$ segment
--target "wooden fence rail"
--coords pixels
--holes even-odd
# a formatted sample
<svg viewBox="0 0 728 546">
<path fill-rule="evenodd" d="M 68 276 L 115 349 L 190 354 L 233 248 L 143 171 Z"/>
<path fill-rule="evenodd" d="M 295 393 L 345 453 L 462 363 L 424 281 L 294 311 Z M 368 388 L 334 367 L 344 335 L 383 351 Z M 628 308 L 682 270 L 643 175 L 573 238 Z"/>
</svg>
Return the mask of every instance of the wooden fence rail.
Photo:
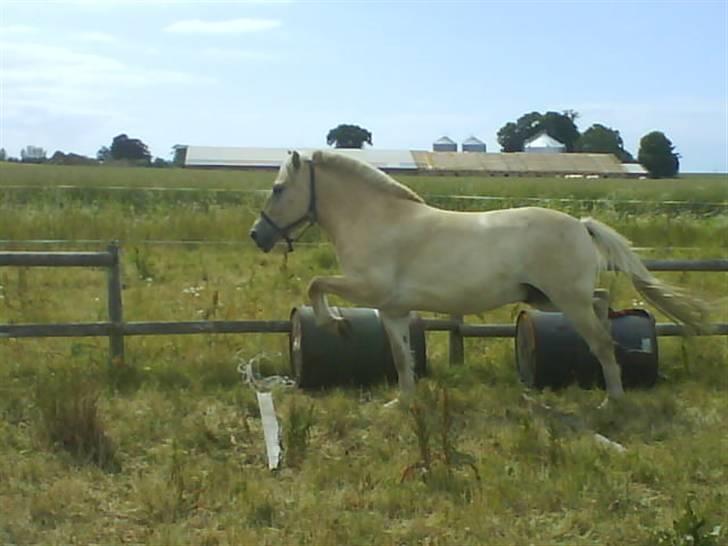
<svg viewBox="0 0 728 546">
<path fill-rule="evenodd" d="M 291 323 L 287 320 L 186 321 L 160 322 L 124 322 L 123 317 L 122 290 L 119 244 L 115 242 L 110 244 L 105 252 L 24 252 L 20 251 L 0 252 L 0 266 L 35 267 L 102 267 L 107 269 L 107 307 L 109 320 L 105 322 L 39 324 L 14 324 L 0 325 L 0 338 L 57 337 L 109 337 L 110 362 L 120 363 L 124 361 L 124 340 L 125 336 L 150 335 L 227 334 L 238 333 L 287 333 L 291 331 Z M 464 324 L 460 316 L 448 319 L 421 319 L 426 330 L 448 332 L 450 337 L 450 363 L 462 363 L 464 356 L 464 337 L 514 337 L 516 327 L 511 324 Z M 728 271 L 728 259 L 711 259 L 707 260 L 644 260 L 646 267 L 654 271 Z M 659 336 L 679 336 L 685 333 L 682 326 L 670 323 L 660 323 L 655 326 Z M 728 323 L 715 324 L 709 335 L 728 335 Z"/>
</svg>

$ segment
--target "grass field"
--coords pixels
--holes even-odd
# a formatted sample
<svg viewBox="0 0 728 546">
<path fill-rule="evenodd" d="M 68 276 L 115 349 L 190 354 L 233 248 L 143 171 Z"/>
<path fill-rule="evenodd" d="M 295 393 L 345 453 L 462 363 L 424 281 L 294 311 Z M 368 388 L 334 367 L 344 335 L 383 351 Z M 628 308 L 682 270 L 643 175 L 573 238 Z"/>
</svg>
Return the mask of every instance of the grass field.
<svg viewBox="0 0 728 546">
<path fill-rule="evenodd" d="M 601 446 L 587 433 L 576 432 L 522 402 L 511 340 L 467 340 L 465 366 L 449 367 L 445 335 L 427 335 L 431 376 L 420 383 L 415 405 L 388 411 L 382 404 L 396 395 L 393 387 L 308 393 L 278 387 L 273 394 L 283 428 L 284 466 L 275 473 L 267 471 L 255 393 L 242 382 L 236 366 L 257 357 L 263 374 L 289 374 L 286 335 L 164 336 L 127 338 L 127 364 L 108 367 L 106 339 L 0 339 L 0 544 L 74 544 L 477 545 L 565 544 L 716 545 L 728 542 L 728 338 L 660 339 L 660 367 L 665 378 L 651 391 L 631 392 L 625 405 L 597 411 L 603 392 L 574 389 L 530 394 L 539 401 L 582 417 L 589 427 L 626 446 L 625 454 Z M 126 320 L 281 319 L 303 301 L 308 278 L 337 267 L 329 245 L 302 246 L 292 255 L 258 253 L 246 239 L 261 196 L 242 192 L 210 192 L 208 188 L 268 187 L 271 173 L 0 165 L 0 248 L 92 249 L 118 238 L 123 245 Z M 616 202 L 631 199 L 726 203 L 728 188 L 724 177 L 691 177 L 675 181 L 590 181 L 398 177 L 424 194 L 500 195 L 513 204 L 525 197 L 567 197 L 600 201 L 546 204 L 577 214 L 589 213 L 617 228 L 653 257 L 725 257 L 728 253 L 728 214 L 720 207 L 636 208 Z M 0 323 L 106 320 L 105 277 L 103 271 L 0 268 Z M 726 273 L 675 273 L 659 275 L 716 302 L 728 293 Z M 613 275 L 604 275 L 618 309 L 636 304 L 639 297 L 628 284 Z M 516 309 L 508 307 L 470 320 L 509 323 Z M 502 203 L 449 200 L 447 206 L 491 208 Z M 20 242 L 32 239 L 77 240 L 43 245 Z M 200 190 L 162 192 L 139 188 L 162 187 Z M 728 309 L 718 307 L 715 320 L 728 322 Z M 165 244 L 164 240 L 208 241 L 204 244 Z M 125 186 L 129 190 L 103 190 L 99 186 Z M 82 186 L 72 190 L 46 188 L 61 185 Z M 45 186 L 42 190 L 16 189 L 28 185 Z M 321 242 L 315 230 L 306 240 Z"/>
</svg>

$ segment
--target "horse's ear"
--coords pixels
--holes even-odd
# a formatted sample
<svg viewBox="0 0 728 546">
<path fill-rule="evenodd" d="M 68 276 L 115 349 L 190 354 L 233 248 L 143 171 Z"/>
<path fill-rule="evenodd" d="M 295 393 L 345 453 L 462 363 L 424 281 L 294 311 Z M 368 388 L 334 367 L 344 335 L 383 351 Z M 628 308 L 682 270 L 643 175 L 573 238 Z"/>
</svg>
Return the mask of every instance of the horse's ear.
<svg viewBox="0 0 728 546">
<path fill-rule="evenodd" d="M 301 161 L 299 153 L 297 151 L 293 151 L 292 154 L 292 163 L 295 169 L 297 170 L 299 169 L 301 165 Z"/>
<path fill-rule="evenodd" d="M 323 155 L 322 151 L 318 150 L 317 150 L 313 152 L 312 157 L 312 162 L 315 164 L 319 164 L 321 163 L 323 159 Z"/>
</svg>

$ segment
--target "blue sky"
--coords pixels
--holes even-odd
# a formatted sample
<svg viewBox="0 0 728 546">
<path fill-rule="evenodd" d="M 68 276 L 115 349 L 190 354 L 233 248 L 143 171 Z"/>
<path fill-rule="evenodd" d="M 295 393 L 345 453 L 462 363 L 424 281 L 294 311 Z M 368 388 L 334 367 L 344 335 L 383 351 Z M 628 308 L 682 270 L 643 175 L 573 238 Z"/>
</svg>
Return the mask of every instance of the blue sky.
<svg viewBox="0 0 728 546">
<path fill-rule="evenodd" d="M 427 149 L 442 134 L 461 141 L 473 134 L 486 142 L 489 151 L 499 151 L 495 135 L 500 127 L 527 112 L 572 109 L 580 113 L 577 123 L 582 131 L 597 122 L 621 131 L 627 149 L 636 155 L 641 136 L 653 130 L 663 130 L 681 155 L 683 172 L 728 172 L 728 1 L 611 1 L 331 2 L 286 1 L 212 2 L 89 0 L 64 1 L 0 0 L 0 146 L 16 157 L 27 144 L 91 155 L 121 132 L 145 141 L 154 155 L 169 159 L 171 146 L 178 143 L 223 146 L 324 147 L 327 130 L 341 123 L 355 123 L 371 130 L 375 148 Z"/>
</svg>

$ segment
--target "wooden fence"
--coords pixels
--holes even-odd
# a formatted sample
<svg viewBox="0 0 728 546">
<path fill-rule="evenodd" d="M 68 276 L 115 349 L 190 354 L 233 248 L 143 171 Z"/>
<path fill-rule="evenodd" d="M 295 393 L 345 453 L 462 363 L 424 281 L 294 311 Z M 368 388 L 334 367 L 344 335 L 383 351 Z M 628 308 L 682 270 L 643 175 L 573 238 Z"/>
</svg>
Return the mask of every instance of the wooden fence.
<svg viewBox="0 0 728 546">
<path fill-rule="evenodd" d="M 0 338 L 51 337 L 75 337 L 104 336 L 109 338 L 110 361 L 120 363 L 124 362 L 124 337 L 139 335 L 225 334 L 238 333 L 288 333 L 291 329 L 290 320 L 182 321 L 167 322 L 153 321 L 124 322 L 123 313 L 120 250 L 118 243 L 111 243 L 105 252 L 26 252 L 20 251 L 0 252 L 0 266 L 35 267 L 94 267 L 107 269 L 107 294 L 108 322 L 33 324 L 14 324 L 0 325 Z M 462 363 L 464 356 L 464 337 L 514 337 L 516 327 L 511 324 L 464 324 L 459 316 L 448 319 L 423 319 L 424 326 L 427 331 L 444 331 L 450 333 L 450 363 Z M 653 271 L 728 271 L 728 259 L 711 259 L 707 260 L 644 260 L 646 267 Z M 684 333 L 682 326 L 670 323 L 657 323 L 656 329 L 659 336 L 678 336 Z M 710 335 L 728 335 L 728 323 L 716 324 Z"/>
</svg>

